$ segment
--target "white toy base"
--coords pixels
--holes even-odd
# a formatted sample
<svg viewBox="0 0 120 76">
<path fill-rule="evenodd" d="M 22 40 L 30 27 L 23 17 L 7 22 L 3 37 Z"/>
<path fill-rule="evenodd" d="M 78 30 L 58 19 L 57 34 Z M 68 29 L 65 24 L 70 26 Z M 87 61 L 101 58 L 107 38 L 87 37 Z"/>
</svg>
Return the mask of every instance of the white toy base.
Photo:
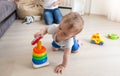
<svg viewBox="0 0 120 76">
<path fill-rule="evenodd" d="M 48 61 L 43 64 L 37 65 L 33 63 L 32 63 L 34 68 L 38 68 L 49 65 L 49 62 Z"/>
</svg>

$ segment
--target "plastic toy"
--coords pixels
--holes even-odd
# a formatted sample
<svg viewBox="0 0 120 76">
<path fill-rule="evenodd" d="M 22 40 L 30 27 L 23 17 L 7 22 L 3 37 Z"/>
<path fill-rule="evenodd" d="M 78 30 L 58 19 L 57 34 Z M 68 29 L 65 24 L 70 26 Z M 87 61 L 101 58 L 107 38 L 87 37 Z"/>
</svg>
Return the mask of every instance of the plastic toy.
<svg viewBox="0 0 120 76">
<path fill-rule="evenodd" d="M 21 23 L 24 23 L 29 24 L 34 22 L 34 17 L 32 16 L 27 16 L 23 19 L 25 20 Z"/>
<path fill-rule="evenodd" d="M 95 33 L 97 34 L 93 34 L 91 38 L 91 43 L 95 44 L 102 45 L 104 44 L 104 40 L 100 35 L 99 33 Z"/>
<path fill-rule="evenodd" d="M 114 40 L 116 40 L 120 37 L 116 34 L 108 34 L 108 38 Z"/>
<path fill-rule="evenodd" d="M 49 64 L 47 56 L 46 49 L 43 45 L 42 47 L 42 42 L 39 40 L 43 37 L 41 36 L 37 37 L 37 38 L 33 40 L 31 44 L 34 45 L 37 43 L 37 47 L 36 45 L 33 49 L 32 58 L 32 63 L 34 68 L 37 68 L 45 66 Z"/>
</svg>

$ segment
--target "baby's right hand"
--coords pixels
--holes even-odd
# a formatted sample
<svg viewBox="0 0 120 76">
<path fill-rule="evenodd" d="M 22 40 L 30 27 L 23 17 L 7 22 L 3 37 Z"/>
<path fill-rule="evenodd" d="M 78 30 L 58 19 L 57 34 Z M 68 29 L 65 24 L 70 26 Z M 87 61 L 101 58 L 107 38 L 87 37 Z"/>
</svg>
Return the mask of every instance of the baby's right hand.
<svg viewBox="0 0 120 76">
<path fill-rule="evenodd" d="M 42 36 L 43 37 L 47 32 L 48 27 L 44 27 L 40 29 L 40 31 L 35 34 L 34 35 L 35 38 L 39 36 Z"/>
<path fill-rule="evenodd" d="M 38 31 L 35 35 L 34 33 L 34 38 L 35 38 L 41 35 L 40 31 L 39 33 Z"/>
</svg>

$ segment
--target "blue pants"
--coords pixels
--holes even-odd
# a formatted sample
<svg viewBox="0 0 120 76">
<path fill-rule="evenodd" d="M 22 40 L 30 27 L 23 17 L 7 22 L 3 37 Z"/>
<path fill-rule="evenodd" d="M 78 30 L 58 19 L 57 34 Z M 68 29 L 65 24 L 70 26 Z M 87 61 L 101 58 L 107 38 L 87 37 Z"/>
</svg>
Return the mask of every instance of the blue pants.
<svg viewBox="0 0 120 76">
<path fill-rule="evenodd" d="M 49 25 L 53 23 L 59 24 L 60 23 L 62 19 L 62 15 L 59 9 L 60 8 L 55 8 L 57 9 L 44 9 L 44 13 L 43 13 L 45 24 Z"/>
<path fill-rule="evenodd" d="M 77 41 L 76 38 L 73 38 L 74 43 L 72 47 L 72 51 L 71 49 L 72 52 L 77 51 L 80 47 L 80 46 Z M 57 44 L 56 43 L 54 40 L 52 43 L 52 46 L 56 48 L 59 48 L 62 47 Z"/>
</svg>

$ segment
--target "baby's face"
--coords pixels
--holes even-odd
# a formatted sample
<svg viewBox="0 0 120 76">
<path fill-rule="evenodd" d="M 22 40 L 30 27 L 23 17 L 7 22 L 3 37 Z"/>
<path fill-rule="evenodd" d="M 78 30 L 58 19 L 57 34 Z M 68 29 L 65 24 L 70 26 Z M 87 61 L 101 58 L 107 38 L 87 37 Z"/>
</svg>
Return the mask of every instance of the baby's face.
<svg viewBox="0 0 120 76">
<path fill-rule="evenodd" d="M 68 26 L 67 24 L 63 24 L 61 23 L 57 29 L 56 31 L 57 37 L 59 40 L 65 40 L 71 38 L 75 36 L 75 32 L 74 29 L 68 29 L 67 25 Z"/>
</svg>

